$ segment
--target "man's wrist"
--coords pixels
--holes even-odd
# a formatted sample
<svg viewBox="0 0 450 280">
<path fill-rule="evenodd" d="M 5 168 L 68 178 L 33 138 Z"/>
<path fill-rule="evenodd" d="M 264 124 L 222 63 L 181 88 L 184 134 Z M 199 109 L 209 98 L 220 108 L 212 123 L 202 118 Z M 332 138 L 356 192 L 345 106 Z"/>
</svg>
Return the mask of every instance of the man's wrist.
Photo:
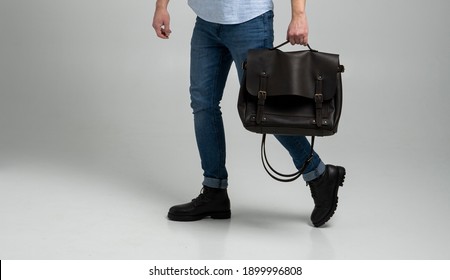
<svg viewBox="0 0 450 280">
<path fill-rule="evenodd" d="M 306 17 L 306 13 L 303 9 L 303 11 L 292 11 L 292 19 L 301 19 Z"/>
<path fill-rule="evenodd" d="M 157 0 L 156 3 L 156 9 L 167 9 L 169 1 L 170 0 Z"/>
<path fill-rule="evenodd" d="M 291 7 L 292 19 L 302 18 L 306 17 L 306 0 L 291 0 Z"/>
</svg>

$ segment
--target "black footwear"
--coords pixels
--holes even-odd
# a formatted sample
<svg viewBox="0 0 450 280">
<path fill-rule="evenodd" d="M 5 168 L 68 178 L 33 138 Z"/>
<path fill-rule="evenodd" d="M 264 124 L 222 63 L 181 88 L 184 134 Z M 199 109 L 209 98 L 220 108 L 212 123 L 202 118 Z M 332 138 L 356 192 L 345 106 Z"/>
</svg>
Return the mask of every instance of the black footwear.
<svg viewBox="0 0 450 280">
<path fill-rule="evenodd" d="M 339 186 L 343 186 L 344 181 L 346 172 L 345 168 L 339 166 L 327 165 L 325 171 L 323 175 L 317 179 L 308 183 L 310 187 L 315 206 L 311 215 L 311 221 L 315 227 L 319 227 L 326 223 L 334 214 L 337 207 L 338 199 L 338 192 Z"/>
<path fill-rule="evenodd" d="M 168 218 L 174 221 L 195 221 L 200 220 L 206 217 L 210 217 L 214 219 L 229 219 L 231 215 L 230 206 L 230 201 L 226 189 L 211 188 L 204 186 L 199 196 L 188 203 L 174 206 L 169 209 Z"/>
</svg>

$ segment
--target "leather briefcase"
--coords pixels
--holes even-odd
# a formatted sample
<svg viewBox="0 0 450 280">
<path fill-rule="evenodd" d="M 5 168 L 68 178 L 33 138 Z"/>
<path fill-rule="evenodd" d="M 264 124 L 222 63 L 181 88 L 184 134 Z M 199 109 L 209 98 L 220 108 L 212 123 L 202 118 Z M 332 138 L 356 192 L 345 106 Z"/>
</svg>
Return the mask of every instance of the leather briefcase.
<svg viewBox="0 0 450 280">
<path fill-rule="evenodd" d="M 339 54 L 324 53 L 314 50 L 308 46 L 309 50 L 289 52 L 284 52 L 277 49 L 288 42 L 271 49 L 253 49 L 248 52 L 247 60 L 244 64 L 244 75 L 239 94 L 238 109 L 242 123 L 247 130 L 257 133 L 315 136 L 326 136 L 335 134 L 338 128 L 342 107 L 342 87 L 341 74 L 345 69 L 339 62 Z"/>
</svg>

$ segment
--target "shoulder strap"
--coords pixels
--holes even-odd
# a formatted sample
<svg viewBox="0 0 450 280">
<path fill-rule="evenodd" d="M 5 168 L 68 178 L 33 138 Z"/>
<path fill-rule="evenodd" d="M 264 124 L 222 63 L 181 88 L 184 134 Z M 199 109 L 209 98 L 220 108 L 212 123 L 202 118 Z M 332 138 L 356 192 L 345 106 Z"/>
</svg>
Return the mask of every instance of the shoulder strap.
<svg viewBox="0 0 450 280">
<path fill-rule="evenodd" d="M 261 158 L 263 166 L 267 173 L 274 179 L 281 182 L 291 182 L 299 178 L 303 173 L 313 158 L 313 154 L 314 150 L 313 150 L 315 138 L 315 136 L 311 136 L 311 145 L 310 152 L 308 157 L 303 164 L 303 166 L 297 172 L 290 174 L 284 174 L 276 171 L 269 163 L 267 158 L 265 146 L 266 138 L 266 134 L 262 134 L 261 149 Z"/>
</svg>

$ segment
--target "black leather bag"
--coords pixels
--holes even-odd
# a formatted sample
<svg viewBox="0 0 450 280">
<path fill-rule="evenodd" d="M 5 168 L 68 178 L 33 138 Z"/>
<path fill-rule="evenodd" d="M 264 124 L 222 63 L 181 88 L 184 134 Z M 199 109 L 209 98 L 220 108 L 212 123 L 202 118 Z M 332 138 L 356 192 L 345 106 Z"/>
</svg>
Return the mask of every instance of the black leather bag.
<svg viewBox="0 0 450 280">
<path fill-rule="evenodd" d="M 247 59 L 243 66 L 244 70 L 244 76 L 241 85 L 238 102 L 238 110 L 242 123 L 247 130 L 257 133 L 263 134 L 261 149 L 261 156 L 263 160 L 274 173 L 280 176 L 289 178 L 280 181 L 292 181 L 292 176 L 298 178 L 312 158 L 314 142 L 314 136 L 327 136 L 335 134 L 338 128 L 343 103 L 341 74 L 345 69 L 340 63 L 338 54 L 325 53 L 314 50 L 308 45 L 309 50 L 289 52 L 284 52 L 278 49 L 289 42 L 286 42 L 272 49 L 253 49 L 248 52 Z M 265 151 L 265 134 L 302 135 L 312 137 L 310 158 L 299 172 L 288 175 L 281 174 L 272 169 L 268 163 Z M 271 176 L 278 180 L 268 172 Z"/>
<path fill-rule="evenodd" d="M 244 78 L 241 85 L 238 102 L 238 110 L 242 123 L 247 130 L 258 133 L 316 136 L 328 136 L 336 133 L 342 109 L 342 89 L 341 74 L 345 68 L 339 62 L 339 55 L 319 52 L 311 49 L 303 51 L 289 52 L 283 52 L 277 49 L 286 43 L 272 49 L 254 49 L 249 51 L 246 62 L 243 67 L 245 71 Z"/>
</svg>

